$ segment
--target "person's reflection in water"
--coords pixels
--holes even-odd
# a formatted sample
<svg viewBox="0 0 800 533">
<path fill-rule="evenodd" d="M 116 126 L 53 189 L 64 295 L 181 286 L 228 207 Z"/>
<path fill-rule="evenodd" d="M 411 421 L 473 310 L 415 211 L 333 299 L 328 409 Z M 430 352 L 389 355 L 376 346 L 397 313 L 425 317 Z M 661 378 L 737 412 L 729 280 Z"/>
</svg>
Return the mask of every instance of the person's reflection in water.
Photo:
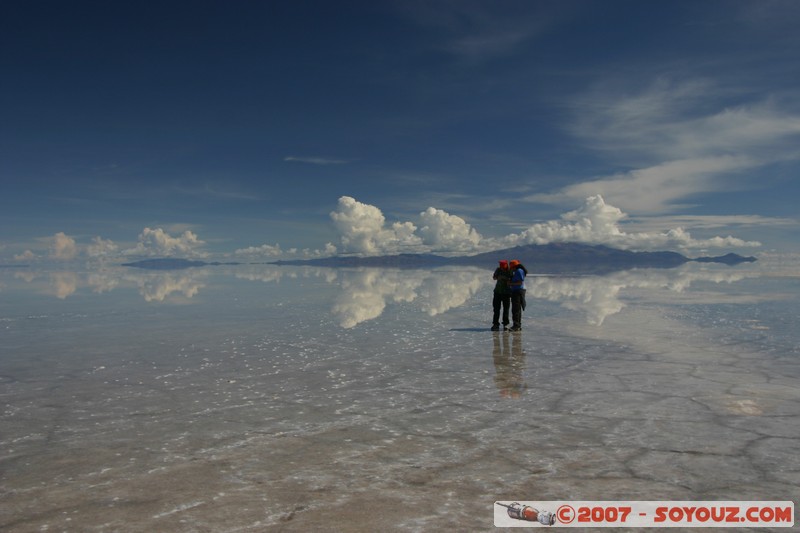
<svg viewBox="0 0 800 533">
<path fill-rule="evenodd" d="M 495 369 L 495 382 L 501 397 L 514 399 L 520 398 L 527 388 L 524 377 L 525 361 L 525 354 L 523 350 L 521 334 L 512 335 L 501 333 L 494 333 L 493 339 L 494 343 L 493 358 Z"/>
</svg>

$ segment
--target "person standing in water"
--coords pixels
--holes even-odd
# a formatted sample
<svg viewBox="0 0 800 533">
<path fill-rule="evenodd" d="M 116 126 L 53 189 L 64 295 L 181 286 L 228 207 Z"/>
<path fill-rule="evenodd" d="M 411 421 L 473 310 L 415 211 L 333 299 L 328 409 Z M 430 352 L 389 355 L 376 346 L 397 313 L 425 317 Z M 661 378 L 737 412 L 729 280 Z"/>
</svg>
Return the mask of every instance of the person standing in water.
<svg viewBox="0 0 800 533">
<path fill-rule="evenodd" d="M 521 264 L 517 259 L 510 262 L 511 278 L 509 284 L 511 295 L 511 306 L 512 318 L 513 324 L 509 331 L 521 331 L 521 326 L 522 312 L 525 307 L 525 296 L 526 290 L 524 281 L 528 271 Z"/>
<path fill-rule="evenodd" d="M 502 322 L 504 330 L 508 329 L 509 321 L 509 311 L 511 294 L 509 284 L 511 276 L 508 261 L 500 260 L 499 265 L 494 272 L 493 277 L 496 282 L 493 295 L 493 318 L 491 331 L 499 331 L 500 323 L 500 312 L 502 308 Z"/>
</svg>

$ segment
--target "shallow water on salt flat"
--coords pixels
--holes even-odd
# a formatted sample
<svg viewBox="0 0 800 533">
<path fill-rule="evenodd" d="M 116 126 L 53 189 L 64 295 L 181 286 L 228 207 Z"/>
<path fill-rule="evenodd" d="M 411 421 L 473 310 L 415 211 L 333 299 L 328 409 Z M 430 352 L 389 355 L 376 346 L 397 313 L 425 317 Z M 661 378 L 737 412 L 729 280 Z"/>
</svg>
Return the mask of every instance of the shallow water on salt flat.
<svg viewBox="0 0 800 533">
<path fill-rule="evenodd" d="M 137 531 L 494 530 L 492 503 L 497 500 L 791 500 L 800 492 L 800 330 L 797 326 L 800 276 L 755 264 L 733 268 L 702 265 L 575 278 L 531 276 L 523 333 L 490 333 L 491 272 L 478 269 L 395 270 L 291 268 L 255 264 L 161 272 L 114 268 L 90 272 L 0 271 L 0 391 L 4 407 L 0 421 L 0 529 L 7 531 Z"/>
</svg>

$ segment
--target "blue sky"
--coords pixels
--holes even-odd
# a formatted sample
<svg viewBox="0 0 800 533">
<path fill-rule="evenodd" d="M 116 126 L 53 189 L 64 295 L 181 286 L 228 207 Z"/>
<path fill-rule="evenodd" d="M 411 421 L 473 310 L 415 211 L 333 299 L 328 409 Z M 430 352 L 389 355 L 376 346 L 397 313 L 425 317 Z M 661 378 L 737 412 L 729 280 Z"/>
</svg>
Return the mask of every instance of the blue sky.
<svg viewBox="0 0 800 533">
<path fill-rule="evenodd" d="M 162 256 L 267 259 L 346 253 L 366 254 L 422 251 L 467 253 L 518 244 L 570 240 L 638 249 L 674 249 L 693 255 L 727 252 L 797 251 L 800 154 L 800 1 L 743 1 L 484 1 L 58 2 L 11 0 L 0 3 L 0 184 L 0 263 Z"/>
</svg>

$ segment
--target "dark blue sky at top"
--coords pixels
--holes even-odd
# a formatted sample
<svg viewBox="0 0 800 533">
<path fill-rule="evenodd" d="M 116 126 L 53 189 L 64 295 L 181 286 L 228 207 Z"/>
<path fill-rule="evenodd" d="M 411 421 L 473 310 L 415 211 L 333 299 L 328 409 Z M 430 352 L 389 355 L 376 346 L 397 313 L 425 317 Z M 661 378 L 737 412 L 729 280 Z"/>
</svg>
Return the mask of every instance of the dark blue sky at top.
<svg viewBox="0 0 800 533">
<path fill-rule="evenodd" d="M 388 2 L 85 2 L 6 1 L 0 5 L 0 184 L 0 256 L 35 247 L 37 240 L 62 231 L 79 241 L 95 236 L 132 243 L 144 227 L 189 228 L 219 252 L 280 241 L 282 246 L 319 247 L 338 238 L 328 216 L 343 195 L 380 208 L 389 222 L 411 220 L 430 205 L 461 217 L 484 234 L 499 236 L 578 208 L 582 200 L 566 188 L 692 158 L 740 157 L 748 162 L 703 178 L 707 184 L 666 191 L 657 209 L 649 210 L 623 190 L 597 187 L 607 202 L 638 218 L 658 216 L 745 216 L 780 219 L 774 226 L 733 227 L 749 240 L 770 229 L 785 238 L 787 220 L 797 216 L 797 160 L 789 148 L 799 140 L 797 4 L 792 2 L 684 1 L 608 1 Z M 712 143 L 695 153 L 689 139 L 694 124 L 729 143 Z M 652 124 L 637 133 L 649 111 L 627 103 L 661 104 Z M 655 126 L 666 117 L 671 126 L 659 132 Z M 663 182 L 653 186 L 653 196 L 668 188 Z M 725 109 L 741 111 L 728 122 Z"/>
</svg>

